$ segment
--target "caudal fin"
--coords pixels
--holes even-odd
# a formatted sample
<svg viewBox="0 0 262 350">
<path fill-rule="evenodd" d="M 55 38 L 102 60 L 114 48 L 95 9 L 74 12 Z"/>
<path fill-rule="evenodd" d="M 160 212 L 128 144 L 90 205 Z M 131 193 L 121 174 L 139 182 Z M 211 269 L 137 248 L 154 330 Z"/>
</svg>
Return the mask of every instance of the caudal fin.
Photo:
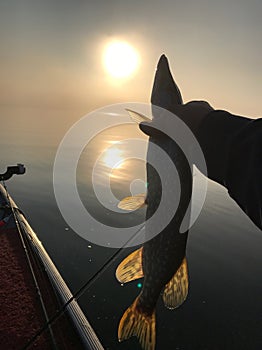
<svg viewBox="0 0 262 350">
<path fill-rule="evenodd" d="M 146 314 L 142 312 L 137 308 L 138 297 L 134 302 L 125 312 L 120 321 L 118 331 L 118 338 L 120 342 L 131 337 L 132 336 L 136 336 L 141 346 L 145 350 L 155 350 L 156 334 L 156 328 L 155 324 L 156 320 L 155 313 L 155 309 L 151 315 Z"/>
</svg>

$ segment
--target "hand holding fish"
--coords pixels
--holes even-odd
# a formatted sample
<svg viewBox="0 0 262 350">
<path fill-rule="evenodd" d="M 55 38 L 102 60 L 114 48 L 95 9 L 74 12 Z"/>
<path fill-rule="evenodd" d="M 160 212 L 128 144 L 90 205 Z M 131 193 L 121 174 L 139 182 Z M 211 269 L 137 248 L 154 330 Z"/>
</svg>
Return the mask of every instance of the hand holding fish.
<svg viewBox="0 0 262 350">
<path fill-rule="evenodd" d="M 204 101 L 192 101 L 182 105 L 178 105 L 174 106 L 172 112 L 177 115 L 180 119 L 184 121 L 194 134 L 197 134 L 198 131 L 201 123 L 208 114 L 214 110 L 208 102 Z"/>
<path fill-rule="evenodd" d="M 159 296 L 163 289 L 163 300 L 166 307 L 173 309 L 183 304 L 186 299 L 188 291 L 188 280 L 186 254 L 187 232 L 180 234 L 179 227 L 189 203 L 192 189 L 191 167 L 175 142 L 166 142 L 166 136 L 161 130 L 162 117 L 154 114 L 154 106 L 162 107 L 179 117 L 190 129 L 196 137 L 202 150 L 206 161 L 208 177 L 226 187 L 230 195 L 258 227 L 262 228 L 261 217 L 262 190 L 261 143 L 262 119 L 255 120 L 243 117 L 235 116 L 225 111 L 215 110 L 206 101 L 192 101 L 183 105 L 180 91 L 172 77 L 166 57 L 162 55 L 159 61 L 151 97 L 152 108 L 154 117 L 152 121 L 147 117 L 133 111 L 128 110 L 132 119 L 138 123 L 141 130 L 149 136 L 149 141 L 157 144 L 167 153 L 174 163 L 181 177 L 181 199 L 178 210 L 168 225 L 154 238 L 144 243 L 142 247 L 129 255 L 117 268 L 116 275 L 119 282 L 124 283 L 144 277 L 143 287 L 140 293 L 133 303 L 124 313 L 119 323 L 118 336 L 120 342 L 132 336 L 136 336 L 144 350 L 154 350 L 156 345 L 156 320 L 155 309 Z M 146 219 L 150 218 L 154 212 L 160 200 L 161 190 L 160 182 L 151 166 L 147 164 L 147 180 L 148 186 L 146 196 L 142 194 L 126 198 L 119 203 L 119 207 L 126 210 L 135 210 L 147 204 Z M 145 227 L 146 234 L 151 232 L 153 228 L 147 221 Z M 148 160 L 153 151 L 149 144 L 147 155 Z"/>
<path fill-rule="evenodd" d="M 195 136 L 202 150 L 206 162 L 208 178 L 218 183 L 226 188 L 230 196 L 249 217 L 258 228 L 262 229 L 262 184 L 261 180 L 262 176 L 261 156 L 262 144 L 262 118 L 253 119 L 232 114 L 224 110 L 214 110 L 206 101 L 193 101 L 183 104 L 180 91 L 173 78 L 170 70 L 167 58 L 163 54 L 159 61 L 157 68 L 151 99 L 152 104 L 166 109 L 178 116 L 188 126 Z M 139 128 L 150 136 L 150 129 L 147 124 L 141 123 Z M 152 122 L 151 131 L 154 126 Z"/>
<path fill-rule="evenodd" d="M 214 110 L 208 102 L 204 101 L 191 101 L 187 103 L 179 105 L 174 105 L 170 111 L 180 118 L 190 129 L 194 133 L 196 136 L 200 128 L 202 122 L 208 114 Z M 157 120 L 149 123 L 145 122 L 140 123 L 139 127 L 143 132 L 149 136 L 153 134 L 152 128 L 155 128 L 154 134 L 156 134 L 158 129 L 158 125 Z M 161 134 L 159 131 L 159 136 Z"/>
</svg>

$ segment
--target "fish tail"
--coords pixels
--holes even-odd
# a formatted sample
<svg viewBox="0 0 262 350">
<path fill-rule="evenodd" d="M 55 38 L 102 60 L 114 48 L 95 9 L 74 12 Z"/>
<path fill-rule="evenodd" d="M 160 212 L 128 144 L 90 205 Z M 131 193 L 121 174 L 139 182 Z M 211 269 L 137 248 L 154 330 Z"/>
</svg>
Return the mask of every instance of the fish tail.
<svg viewBox="0 0 262 350">
<path fill-rule="evenodd" d="M 132 336 L 136 336 L 141 346 L 145 350 L 155 350 L 156 334 L 156 323 L 155 310 L 149 315 L 140 310 L 137 306 L 139 297 L 138 296 L 133 303 L 125 312 L 122 317 L 119 324 L 118 333 L 118 338 L 120 342 L 131 337 Z"/>
</svg>

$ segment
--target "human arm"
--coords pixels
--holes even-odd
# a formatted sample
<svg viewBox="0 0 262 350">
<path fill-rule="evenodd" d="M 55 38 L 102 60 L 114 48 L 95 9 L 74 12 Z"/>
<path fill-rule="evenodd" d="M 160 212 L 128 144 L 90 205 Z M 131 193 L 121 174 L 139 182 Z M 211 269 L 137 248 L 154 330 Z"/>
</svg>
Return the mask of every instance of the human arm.
<svg viewBox="0 0 262 350">
<path fill-rule="evenodd" d="M 183 105 L 175 106 L 173 112 L 184 121 L 194 134 L 203 152 L 206 162 L 208 178 L 226 187 L 230 196 L 259 228 L 262 229 L 262 119 L 255 119 L 234 115 L 226 111 L 220 110 L 214 110 L 207 102 L 201 101 L 194 101 Z"/>
</svg>

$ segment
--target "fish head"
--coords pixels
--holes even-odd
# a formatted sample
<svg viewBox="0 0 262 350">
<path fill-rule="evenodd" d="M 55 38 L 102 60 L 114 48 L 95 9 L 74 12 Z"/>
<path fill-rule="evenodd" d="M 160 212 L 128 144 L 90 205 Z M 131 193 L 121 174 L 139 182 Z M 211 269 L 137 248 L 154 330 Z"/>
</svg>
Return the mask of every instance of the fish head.
<svg viewBox="0 0 262 350">
<path fill-rule="evenodd" d="M 166 143 L 169 139 L 166 134 L 159 130 L 163 129 L 163 123 L 165 123 L 165 119 L 163 115 L 165 110 L 172 112 L 178 109 L 176 108 L 183 103 L 182 96 L 180 91 L 172 76 L 167 57 L 163 54 L 160 58 L 158 62 L 151 95 L 152 113 L 153 119 L 146 121 L 142 121 L 139 125 L 140 130 L 144 133 L 149 136 L 151 141 L 160 144 Z"/>
<path fill-rule="evenodd" d="M 151 96 L 151 102 L 153 106 L 158 106 L 166 109 L 173 112 L 177 105 L 181 105 L 183 102 L 181 93 L 178 87 L 173 78 L 169 65 L 167 57 L 163 54 L 158 61 L 157 68 L 155 76 Z"/>
</svg>

